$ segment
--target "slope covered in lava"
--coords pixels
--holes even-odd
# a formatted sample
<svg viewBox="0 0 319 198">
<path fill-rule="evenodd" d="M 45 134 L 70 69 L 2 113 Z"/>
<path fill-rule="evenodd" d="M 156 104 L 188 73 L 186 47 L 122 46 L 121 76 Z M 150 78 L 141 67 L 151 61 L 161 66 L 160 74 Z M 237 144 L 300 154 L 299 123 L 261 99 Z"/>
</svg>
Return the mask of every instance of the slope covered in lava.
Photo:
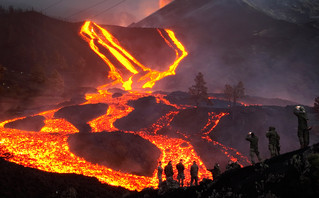
<svg viewBox="0 0 319 198">
<path fill-rule="evenodd" d="M 197 197 L 201 198 L 216 197 L 256 197 L 260 196 L 281 197 L 318 197 L 319 145 L 315 144 L 308 148 L 293 151 L 264 161 L 253 166 L 248 166 L 243 168 L 226 171 L 216 180 L 205 180 L 201 182 L 199 186 L 195 187 L 167 189 L 164 184 L 162 189 L 157 189 L 147 188 L 140 192 L 132 192 L 120 187 L 115 187 L 100 183 L 97 179 L 80 175 L 72 174 L 66 174 L 50 173 L 31 168 L 24 167 L 4 160 L 0 157 L 0 196 L 9 198 L 14 197 L 64 197 L 77 195 L 75 197 L 127 197 L 131 198 L 158 197 L 177 197 Z"/>
<path fill-rule="evenodd" d="M 26 111 L 36 111 L 38 107 L 57 106 L 60 102 L 70 101 L 78 104 L 79 98 L 87 92 L 93 92 L 89 87 L 96 87 L 107 83 L 111 81 L 108 76 L 110 70 L 106 63 L 96 54 L 92 51 L 89 45 L 79 34 L 79 32 L 83 23 L 71 23 L 49 17 L 33 11 L 21 12 L 23 11 L 8 11 L 0 10 L 0 26 L 2 30 L 0 34 L 0 52 L 2 55 L 0 58 L 0 93 L 1 91 L 0 102 L 1 107 L 0 115 L 13 117 L 22 114 Z M 175 59 L 176 54 L 165 41 L 157 29 L 153 28 L 128 28 L 116 26 L 101 25 L 105 28 L 115 37 L 115 40 L 142 64 L 146 65 L 150 68 L 160 71 L 166 70 Z M 129 73 L 117 59 L 105 48 L 102 52 L 106 52 L 106 57 L 111 60 L 124 76 Z M 145 71 L 138 75 L 145 75 Z M 99 48 L 101 44 L 97 44 Z M 141 76 L 134 76 L 137 78 Z"/>
<path fill-rule="evenodd" d="M 244 165 L 248 164 L 246 160 L 238 155 L 237 151 L 249 157 L 249 142 L 244 139 L 249 131 L 254 132 L 259 138 L 259 150 L 263 159 L 269 158 L 268 144 L 268 140 L 265 135 L 270 126 L 274 126 L 281 137 L 281 153 L 288 152 L 299 148 L 299 143 L 297 135 L 297 118 L 293 113 L 294 106 L 238 106 L 231 108 L 227 108 L 223 105 L 204 106 L 197 108 L 178 109 L 176 114 L 171 121 L 170 124 L 159 129 L 155 134 L 167 136 L 171 138 L 181 138 L 190 142 L 205 164 L 208 168 L 213 167 L 216 162 L 219 162 L 224 168 L 230 159 L 228 155 L 225 155 L 225 152 L 235 157 Z M 163 105 L 144 102 L 152 99 L 148 97 L 131 102 L 135 109 L 127 116 L 117 121 L 116 125 L 119 129 L 132 130 L 137 131 L 147 129 L 147 120 L 154 117 L 154 114 L 160 116 L 159 112 L 163 111 Z M 309 126 L 313 126 L 310 136 L 310 143 L 314 143 L 319 141 L 319 122 L 315 112 L 310 107 L 306 107 L 309 118 Z M 167 98 L 179 105 L 184 104 L 191 104 L 188 97 L 184 94 L 175 92 L 174 94 L 169 94 Z M 215 115 L 222 113 L 227 113 L 219 119 L 214 119 L 211 112 Z M 204 138 L 206 133 L 215 142 L 209 142 Z M 223 100 L 214 99 L 213 102 L 222 104 Z M 217 121 L 219 122 L 214 128 L 213 125 Z"/>
<path fill-rule="evenodd" d="M 178 70 L 177 75 L 173 78 L 169 78 L 161 85 L 167 90 L 184 90 L 191 85 L 193 77 L 200 71 L 204 74 L 208 87 L 216 92 L 222 92 L 226 83 L 235 84 L 242 80 L 249 95 L 256 95 L 268 98 L 284 98 L 301 103 L 311 105 L 319 87 L 318 79 L 319 73 L 318 67 L 319 59 L 316 53 L 319 49 L 319 29 L 306 23 L 298 24 L 273 18 L 260 9 L 254 8 L 244 2 L 255 2 L 259 7 L 263 3 L 272 5 L 271 9 L 266 8 L 268 13 L 273 9 L 277 16 L 286 14 L 279 11 L 284 7 L 289 7 L 296 12 L 306 12 L 310 15 L 318 12 L 312 12 L 315 6 L 309 6 L 311 1 L 292 1 L 295 3 L 288 5 L 287 1 L 277 2 L 278 1 L 238 0 L 190 0 L 186 1 L 176 0 L 153 14 L 132 26 L 137 27 L 154 27 L 171 28 L 178 34 L 182 35 L 181 39 L 190 54 L 183 64 L 182 70 Z M 316 5 L 316 0 L 311 2 Z"/>
</svg>

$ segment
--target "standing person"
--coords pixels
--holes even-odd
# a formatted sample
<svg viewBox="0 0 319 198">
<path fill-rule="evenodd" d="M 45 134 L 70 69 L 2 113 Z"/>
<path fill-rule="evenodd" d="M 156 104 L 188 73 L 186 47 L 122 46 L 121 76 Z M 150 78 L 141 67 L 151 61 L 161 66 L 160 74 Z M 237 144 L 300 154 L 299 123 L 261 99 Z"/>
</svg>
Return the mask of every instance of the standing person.
<svg viewBox="0 0 319 198">
<path fill-rule="evenodd" d="M 183 182 L 185 178 L 184 172 L 185 168 L 183 164 L 182 165 L 183 160 L 181 158 L 180 161 L 176 166 L 177 171 L 178 169 L 178 173 L 177 177 L 178 183 L 180 187 L 183 187 Z"/>
<path fill-rule="evenodd" d="M 306 112 L 304 107 L 302 106 L 296 106 L 293 113 L 297 116 L 298 120 L 298 133 L 297 133 L 299 140 L 300 144 L 300 148 L 303 148 L 308 146 L 309 144 L 309 130 L 311 130 L 311 126 L 309 129 L 308 126 L 308 120 Z"/>
<path fill-rule="evenodd" d="M 206 169 L 212 173 L 212 176 L 214 180 L 218 177 L 219 177 L 219 176 L 221 173 L 219 163 L 215 163 L 214 168 L 212 169 Z"/>
<path fill-rule="evenodd" d="M 260 160 L 261 162 L 261 159 L 259 155 L 258 146 L 258 138 L 253 132 L 249 132 L 247 136 L 246 135 L 246 140 L 250 142 L 250 155 L 252 164 L 255 164 L 254 157 L 254 153 L 257 157 L 259 162 Z"/>
<path fill-rule="evenodd" d="M 279 143 L 280 137 L 275 129 L 275 127 L 269 127 L 269 129 L 266 133 L 266 136 L 269 140 L 269 149 L 271 156 L 272 157 L 277 156 L 279 155 L 279 151 L 280 145 Z"/>
<path fill-rule="evenodd" d="M 226 166 L 226 171 L 229 170 L 233 169 L 232 168 L 232 162 L 233 161 L 229 160 L 227 165 Z"/>
<path fill-rule="evenodd" d="M 169 163 L 164 167 L 164 172 L 166 176 L 167 185 L 170 187 L 171 185 L 172 187 L 173 181 L 173 177 L 174 173 L 173 170 L 172 161 L 167 162 Z"/>
<path fill-rule="evenodd" d="M 162 174 L 163 172 L 162 163 L 163 162 L 159 161 L 159 165 L 157 169 L 157 175 L 159 182 L 159 187 L 161 185 L 162 181 Z"/>
<path fill-rule="evenodd" d="M 196 187 L 198 184 L 198 169 L 199 169 L 196 163 L 196 161 L 193 161 L 193 165 L 191 167 L 190 172 L 191 178 L 191 182 L 190 184 L 192 187 L 194 180 L 195 182 Z"/>
</svg>

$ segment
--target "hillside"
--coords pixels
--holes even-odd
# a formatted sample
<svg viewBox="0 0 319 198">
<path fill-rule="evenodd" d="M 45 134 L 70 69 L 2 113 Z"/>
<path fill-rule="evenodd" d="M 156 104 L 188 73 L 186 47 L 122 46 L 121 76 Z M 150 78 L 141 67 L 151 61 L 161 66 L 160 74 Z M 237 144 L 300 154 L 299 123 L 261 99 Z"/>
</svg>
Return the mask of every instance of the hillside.
<svg viewBox="0 0 319 198">
<path fill-rule="evenodd" d="M 319 196 L 318 185 L 319 171 L 319 164 L 318 143 L 309 148 L 295 151 L 278 156 L 255 165 L 237 169 L 231 169 L 225 172 L 214 181 L 208 180 L 202 181 L 199 186 L 187 188 L 179 188 L 167 189 L 166 184 L 163 185 L 161 189 L 158 190 L 146 189 L 139 193 L 130 194 L 129 198 L 156 197 L 166 198 L 173 197 L 177 198 L 181 197 L 214 198 L 230 198 L 245 197 L 249 198 L 264 197 L 270 198 L 307 197 L 311 198 Z"/>
<path fill-rule="evenodd" d="M 319 88 L 319 70 L 317 66 L 319 62 L 317 54 L 319 47 L 319 29 L 308 23 L 294 23 L 271 16 L 258 5 L 259 10 L 242 1 L 238 0 L 204 0 L 199 2 L 195 0 L 182 1 L 177 0 L 137 23 L 130 25 L 136 27 L 155 27 L 170 28 L 182 36 L 182 41 L 190 54 L 185 60 L 174 78 L 168 78 L 161 87 L 166 90 L 185 90 L 191 85 L 193 77 L 200 71 L 203 73 L 211 92 L 222 92 L 225 84 L 235 84 L 242 80 L 246 88 L 247 94 L 271 98 L 282 98 L 311 106 Z M 280 15 L 281 8 L 287 4 L 283 2 L 277 4 L 272 1 L 272 8 L 268 12 L 280 10 L 276 14 Z M 293 4 L 299 10 L 301 4 Z M 256 4 L 263 1 L 250 0 Z"/>
<path fill-rule="evenodd" d="M 203 180 L 198 187 L 180 188 L 167 189 L 165 182 L 160 189 L 145 189 L 140 192 L 134 192 L 118 187 L 114 187 L 100 183 L 94 178 L 87 177 L 74 174 L 63 174 L 49 173 L 30 168 L 26 168 L 4 160 L 0 157 L 0 172 L 2 177 L 0 179 L 0 196 L 9 198 L 14 197 L 80 197 L 112 197 L 116 198 L 121 197 L 137 198 L 154 197 L 177 197 L 219 198 L 226 197 L 317 197 L 319 194 L 318 190 L 319 150 L 319 145 L 315 144 L 309 148 L 298 150 L 278 156 L 255 165 L 242 168 L 229 170 L 225 172 L 218 178 L 214 180 Z"/>
<path fill-rule="evenodd" d="M 96 178 L 73 174 L 66 174 L 50 173 L 31 168 L 28 168 L 6 161 L 0 156 L 0 172 L 1 176 L 0 181 L 0 197 L 6 198 L 21 197 L 38 197 L 47 198 L 70 197 L 86 198 L 89 197 L 107 197 L 118 198 L 130 192 L 122 187 L 115 187 L 105 184 L 101 184 Z"/>
<path fill-rule="evenodd" d="M 54 108 L 63 102 L 69 102 L 69 104 L 77 104 L 83 102 L 83 95 L 87 92 L 95 92 L 95 87 L 111 82 L 108 78 L 109 68 L 98 55 L 93 52 L 88 44 L 79 34 L 79 32 L 83 23 L 72 23 L 48 17 L 40 13 L 32 11 L 17 11 L 13 10 L 9 11 L 0 10 L 0 26 L 2 30 L 0 34 L 0 109 L 0 120 L 4 120 L 1 117 L 12 117 L 26 113 L 28 114 L 32 113 L 34 109 L 48 109 L 48 105 Z M 175 53 L 169 47 L 159 33 L 157 29 L 151 28 L 127 28 L 116 26 L 109 26 L 103 25 L 120 42 L 122 46 L 134 56 L 137 60 L 153 69 L 162 71 L 174 61 Z M 116 67 L 124 67 L 107 52 L 107 57 L 111 60 Z M 128 71 L 121 69 L 123 74 Z M 156 57 L 152 56 L 156 53 Z"/>
</svg>

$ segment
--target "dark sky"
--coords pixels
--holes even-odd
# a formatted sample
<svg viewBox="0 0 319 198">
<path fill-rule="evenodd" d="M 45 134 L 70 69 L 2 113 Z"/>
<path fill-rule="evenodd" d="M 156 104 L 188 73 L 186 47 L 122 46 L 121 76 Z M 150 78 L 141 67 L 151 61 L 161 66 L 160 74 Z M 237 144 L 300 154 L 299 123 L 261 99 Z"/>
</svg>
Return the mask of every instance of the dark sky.
<svg viewBox="0 0 319 198">
<path fill-rule="evenodd" d="M 39 11 L 47 15 L 58 18 L 63 19 L 70 21 L 78 21 L 91 20 L 98 23 L 105 24 L 117 25 L 126 26 L 132 23 L 140 20 L 154 12 L 160 8 L 160 6 L 171 1 L 172 0 L 0 0 L 0 4 L 6 7 L 10 5 L 16 8 L 25 8 L 29 9 L 33 8 L 34 10 Z"/>
</svg>

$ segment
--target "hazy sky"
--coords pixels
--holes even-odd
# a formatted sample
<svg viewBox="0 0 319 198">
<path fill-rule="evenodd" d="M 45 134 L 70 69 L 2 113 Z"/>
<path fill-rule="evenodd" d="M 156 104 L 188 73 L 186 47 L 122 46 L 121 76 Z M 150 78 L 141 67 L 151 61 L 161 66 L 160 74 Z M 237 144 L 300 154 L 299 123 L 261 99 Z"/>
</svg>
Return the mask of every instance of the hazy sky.
<svg viewBox="0 0 319 198">
<path fill-rule="evenodd" d="M 0 4 L 6 7 L 10 5 L 14 6 L 16 8 L 25 8 L 29 9 L 33 8 L 34 10 L 39 11 L 47 15 L 63 19 L 70 21 L 82 21 L 88 19 L 92 20 L 98 23 L 117 25 L 126 26 L 132 23 L 140 20 L 154 12 L 160 8 L 160 6 L 173 0 L 0 0 Z"/>
</svg>

